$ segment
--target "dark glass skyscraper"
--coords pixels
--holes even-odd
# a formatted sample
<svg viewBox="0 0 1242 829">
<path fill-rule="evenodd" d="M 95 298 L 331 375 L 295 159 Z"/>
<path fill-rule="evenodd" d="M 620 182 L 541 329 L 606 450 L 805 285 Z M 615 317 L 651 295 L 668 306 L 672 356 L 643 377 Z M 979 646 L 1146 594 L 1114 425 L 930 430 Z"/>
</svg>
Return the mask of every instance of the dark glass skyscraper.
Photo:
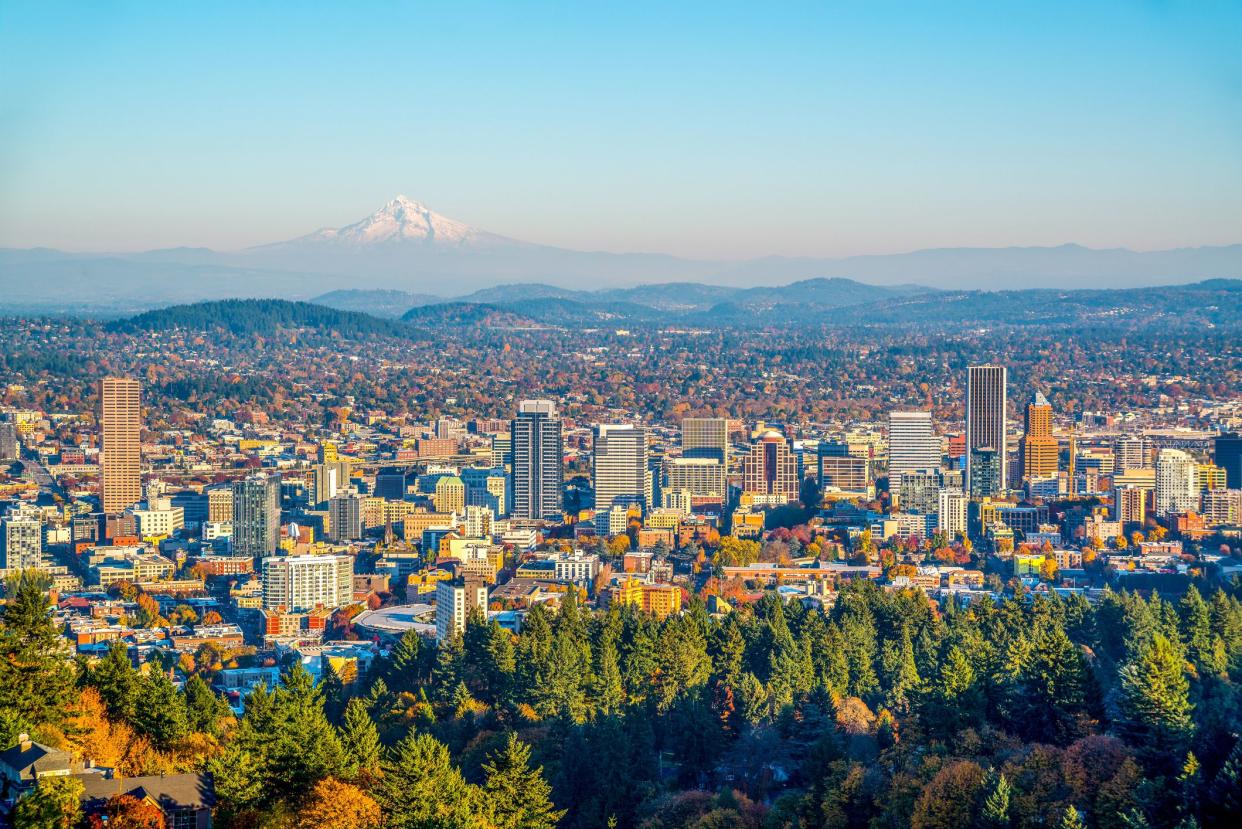
<svg viewBox="0 0 1242 829">
<path fill-rule="evenodd" d="M 1216 437 L 1214 441 L 1214 463 L 1225 470 L 1226 478 L 1226 489 L 1242 489 L 1242 435 L 1235 433 L 1228 433 Z"/>
<path fill-rule="evenodd" d="M 513 467 L 513 517 L 531 519 L 558 520 L 562 517 L 563 460 L 563 447 L 560 421 L 554 402 L 547 400 L 528 400 L 521 402 L 517 416 L 511 423 Z"/>
</svg>

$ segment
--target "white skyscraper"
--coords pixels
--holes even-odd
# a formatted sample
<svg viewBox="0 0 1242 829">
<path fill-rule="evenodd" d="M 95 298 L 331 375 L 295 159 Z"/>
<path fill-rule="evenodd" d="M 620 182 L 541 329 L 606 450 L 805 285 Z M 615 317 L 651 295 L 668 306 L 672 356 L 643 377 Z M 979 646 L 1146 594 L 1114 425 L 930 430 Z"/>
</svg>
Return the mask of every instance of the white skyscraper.
<svg viewBox="0 0 1242 829">
<path fill-rule="evenodd" d="M 1157 455 L 1156 472 L 1156 514 L 1163 516 L 1199 510 L 1200 496 L 1198 482 L 1198 465 L 1194 457 L 1183 451 L 1174 449 L 1161 449 Z"/>
<path fill-rule="evenodd" d="M 967 510 L 968 498 L 962 490 L 954 488 L 940 490 L 937 530 L 952 538 L 961 535 L 965 535 L 967 531 Z"/>
<path fill-rule="evenodd" d="M 890 489 L 896 489 L 898 476 L 904 472 L 939 469 L 941 459 L 940 442 L 934 431 L 931 413 L 924 411 L 894 411 L 889 413 L 888 459 L 889 483 Z"/>
<path fill-rule="evenodd" d="M 464 631 L 471 610 L 477 610 L 485 614 L 487 609 L 487 585 L 481 582 L 449 581 L 442 581 L 437 584 L 436 595 L 436 626 L 437 640 L 442 642 Z"/>
<path fill-rule="evenodd" d="M 601 425 L 595 427 L 594 433 L 592 481 L 595 494 L 595 508 L 598 524 L 608 529 L 608 511 L 615 506 L 627 507 L 637 504 L 645 509 L 651 507 L 652 483 L 648 460 L 648 436 L 645 427 L 628 425 Z"/>
<path fill-rule="evenodd" d="M 353 595 L 353 557 L 348 555 L 301 555 L 264 558 L 262 580 L 264 609 L 291 612 L 303 612 L 320 608 L 337 608 L 351 603 Z"/>
</svg>

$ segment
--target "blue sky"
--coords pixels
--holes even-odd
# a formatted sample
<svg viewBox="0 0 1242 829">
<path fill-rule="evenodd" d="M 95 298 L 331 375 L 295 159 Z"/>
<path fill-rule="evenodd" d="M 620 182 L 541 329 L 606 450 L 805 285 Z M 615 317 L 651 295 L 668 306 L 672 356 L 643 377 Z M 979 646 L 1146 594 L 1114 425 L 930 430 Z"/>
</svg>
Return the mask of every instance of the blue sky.
<svg viewBox="0 0 1242 829">
<path fill-rule="evenodd" d="M 352 222 L 401 192 L 447 215 L 504 235 L 568 247 L 723 257 L 876 253 L 937 246 L 1077 243 L 1145 249 L 1242 241 L 1242 3 L 1206 0 L 1153 2 L 927 3 L 910 2 L 734 3 L 74 3 L 0 1 L 0 245 L 114 251 L 189 244 L 231 249 Z"/>
</svg>

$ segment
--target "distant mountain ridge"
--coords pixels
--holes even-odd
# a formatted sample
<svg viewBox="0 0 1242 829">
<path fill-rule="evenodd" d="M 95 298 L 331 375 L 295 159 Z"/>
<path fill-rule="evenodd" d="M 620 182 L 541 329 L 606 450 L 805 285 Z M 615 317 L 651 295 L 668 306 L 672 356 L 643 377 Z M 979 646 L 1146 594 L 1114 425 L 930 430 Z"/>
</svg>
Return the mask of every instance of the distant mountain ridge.
<svg viewBox="0 0 1242 829">
<path fill-rule="evenodd" d="M 591 301 L 635 302 L 666 309 L 703 307 L 711 294 L 751 307 L 764 304 L 763 290 L 785 291 L 789 283 L 811 280 L 849 280 L 856 285 L 905 289 L 915 285 L 944 290 L 1001 290 L 1023 288 L 1122 288 L 1194 282 L 1214 278 L 1242 278 L 1242 244 L 1143 252 L 1120 249 L 1098 250 L 1071 244 L 1052 247 L 952 248 L 840 258 L 766 257 L 745 261 L 696 260 L 655 253 L 614 253 L 570 250 L 508 238 L 439 214 L 421 203 L 400 195 L 359 221 L 336 228 L 324 228 L 296 238 L 231 252 L 185 247 L 130 253 L 70 253 L 47 249 L 0 249 L 0 309 L 91 308 L 122 313 L 146 307 L 233 297 L 277 297 L 302 301 L 344 290 L 373 290 L 439 297 L 531 299 L 529 284 L 541 284 L 546 295 L 582 301 L 583 286 L 597 286 Z M 837 302 L 848 293 L 843 285 L 829 286 Z M 724 290 L 752 290 L 751 295 L 724 297 Z"/>
<path fill-rule="evenodd" d="M 562 296 L 534 295 L 493 303 L 458 300 L 413 306 L 396 319 L 302 302 L 279 300 L 236 300 L 210 301 L 155 310 L 108 323 L 108 330 L 129 333 L 178 329 L 254 334 L 300 328 L 328 331 L 347 337 L 413 337 L 433 328 L 456 330 L 559 327 L 569 329 L 652 326 L 674 326 L 704 328 L 806 325 L 846 326 L 909 325 L 926 328 L 1003 325 L 1065 325 L 1149 327 L 1158 323 L 1171 333 L 1188 326 L 1218 328 L 1230 333 L 1242 330 L 1242 280 L 1212 280 L 1189 285 L 1119 290 L 1067 290 L 1035 289 L 1020 291 L 895 293 L 876 300 L 833 306 L 797 299 L 795 293 L 776 303 L 749 307 L 729 300 L 703 309 L 669 310 L 618 299 L 582 300 Z"/>
<path fill-rule="evenodd" d="M 403 311 L 395 310 L 398 302 L 405 301 L 408 309 L 443 303 L 464 303 L 485 304 L 499 307 L 567 301 L 586 307 L 601 309 L 611 306 L 632 306 L 668 312 L 706 311 L 723 303 L 756 310 L 788 302 L 840 307 L 892 297 L 933 292 L 928 288 L 913 285 L 893 286 L 873 286 L 845 278 L 805 280 L 781 286 L 754 288 L 735 288 L 694 283 L 664 283 L 619 289 L 577 290 L 539 283 L 522 283 L 493 287 L 450 299 L 398 292 L 360 289 L 336 291 L 314 298 L 312 302 L 345 309 L 365 311 L 383 316 L 399 316 Z"/>
</svg>

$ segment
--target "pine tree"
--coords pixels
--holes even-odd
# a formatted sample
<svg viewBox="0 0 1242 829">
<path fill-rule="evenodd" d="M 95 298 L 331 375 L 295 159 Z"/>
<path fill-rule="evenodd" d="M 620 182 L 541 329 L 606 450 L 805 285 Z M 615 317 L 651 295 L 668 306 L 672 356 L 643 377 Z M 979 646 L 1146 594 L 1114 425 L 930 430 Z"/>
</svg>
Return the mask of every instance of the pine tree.
<svg viewBox="0 0 1242 829">
<path fill-rule="evenodd" d="M 452 763 L 447 747 L 427 734 L 410 734 L 398 743 L 383 766 L 384 774 L 373 794 L 384 808 L 387 815 L 387 825 L 393 829 L 481 829 L 485 824 L 479 815 L 480 801 L 478 791 L 466 782 Z"/>
<path fill-rule="evenodd" d="M 191 731 L 205 733 L 218 737 L 220 733 L 220 721 L 230 715 L 227 703 L 213 691 L 209 685 L 197 674 L 187 679 L 183 691 L 187 717 L 187 723 Z"/>
<path fill-rule="evenodd" d="M 881 661 L 886 679 L 885 706 L 899 714 L 904 714 L 909 711 L 910 695 L 917 691 L 920 681 L 914 654 L 913 643 L 908 626 L 903 625 L 900 639 L 896 641 L 886 641 L 882 649 Z"/>
<path fill-rule="evenodd" d="M 115 641 L 110 646 L 104 657 L 89 670 L 87 682 L 97 688 L 112 717 L 128 723 L 133 721 L 137 712 L 140 678 L 130 659 L 127 646 L 123 642 Z"/>
<path fill-rule="evenodd" d="M 1134 744 L 1152 760 L 1182 757 L 1192 730 L 1189 684 L 1184 672 L 1182 658 L 1173 644 L 1163 634 L 1154 634 L 1149 641 L 1139 645 L 1133 658 L 1120 668 L 1119 676 L 1123 702 L 1120 713 L 1123 728 Z"/>
<path fill-rule="evenodd" d="M 336 731 L 325 716 L 321 697 L 310 676 L 299 662 L 283 675 L 283 685 L 273 696 L 274 733 L 272 741 L 267 748 L 267 762 L 273 790 L 280 797 L 290 799 L 301 796 L 317 781 L 329 776 L 339 776 L 345 769 L 347 761 Z"/>
<path fill-rule="evenodd" d="M 1011 788 L 1006 776 L 1002 773 L 993 776 L 993 784 L 982 805 L 979 823 L 980 829 L 1005 829 L 1011 825 L 1010 810 Z"/>
<path fill-rule="evenodd" d="M 1018 684 L 1020 698 L 1024 706 L 1025 732 L 1032 737 L 1051 737 L 1055 742 L 1066 744 L 1080 736 L 1087 709 L 1087 689 L 1090 679 L 1084 658 L 1059 624 L 1049 624 L 1038 635 L 1028 663 Z"/>
<path fill-rule="evenodd" d="M 1226 669 L 1224 650 L 1217 646 L 1218 638 L 1213 635 L 1211 621 L 1211 610 L 1195 586 L 1192 584 L 1178 606 L 1181 640 L 1185 647 L 1187 657 L 1195 666 L 1201 675 L 1219 675 Z"/>
<path fill-rule="evenodd" d="M 1059 824 L 1059 829 L 1085 829 L 1085 825 L 1083 821 L 1082 814 L 1072 805 L 1067 807 Z"/>
<path fill-rule="evenodd" d="M 624 689 L 618 661 L 618 656 L 613 636 L 606 632 L 602 635 L 600 644 L 594 651 L 597 661 L 594 677 L 594 685 L 592 694 L 597 710 L 607 716 L 619 714 L 625 705 Z"/>
<path fill-rule="evenodd" d="M 376 726 L 370 715 L 364 702 L 357 697 L 349 700 L 345 710 L 340 736 L 341 743 L 348 760 L 349 769 L 354 777 L 368 778 L 379 771 L 381 756 L 381 744 Z"/>
<path fill-rule="evenodd" d="M 405 691 L 413 691 L 419 681 L 419 671 L 421 663 L 422 637 L 413 629 L 404 633 L 391 650 L 384 675 L 387 686 L 399 693 Z"/>
<path fill-rule="evenodd" d="M 154 671 L 139 682 L 138 697 L 142 702 L 136 708 L 133 724 L 141 732 L 149 736 L 156 747 L 162 750 L 168 750 L 190 732 L 185 697 L 179 694 L 168 678 L 162 672 Z"/>
<path fill-rule="evenodd" d="M 0 711 L 11 712 L 30 725 L 61 722 L 65 715 L 74 680 L 63 638 L 50 619 L 46 578 L 32 570 L 10 578 L 5 586 L 7 599 L 0 617 Z"/>
<path fill-rule="evenodd" d="M 583 652 L 568 634 L 558 632 L 554 637 L 550 653 L 543 673 L 536 677 L 535 684 L 529 691 L 533 704 L 541 716 L 563 716 L 575 722 L 582 722 L 586 717 L 585 676 L 587 665 Z"/>
<path fill-rule="evenodd" d="M 510 732 L 503 746 L 491 754 L 482 767 L 486 778 L 483 788 L 492 823 L 499 829 L 552 829 L 565 814 L 565 810 L 556 810 L 550 800 L 551 788 L 544 779 L 542 768 L 530 768 L 530 746 L 517 739 L 516 734 Z"/>
</svg>

